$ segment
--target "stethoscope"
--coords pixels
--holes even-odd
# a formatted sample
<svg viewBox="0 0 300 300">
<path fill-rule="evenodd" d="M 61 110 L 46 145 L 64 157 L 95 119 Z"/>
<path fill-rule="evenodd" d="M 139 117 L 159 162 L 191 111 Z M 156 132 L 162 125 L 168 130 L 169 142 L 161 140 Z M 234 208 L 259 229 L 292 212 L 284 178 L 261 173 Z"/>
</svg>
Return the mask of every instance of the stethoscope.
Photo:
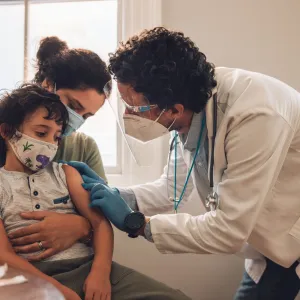
<svg viewBox="0 0 300 300">
<path fill-rule="evenodd" d="M 179 137 L 177 131 L 175 134 L 171 142 L 170 147 L 168 159 L 167 176 L 167 190 L 169 200 L 174 202 L 174 212 L 177 213 L 179 204 L 180 204 L 184 196 L 186 189 L 200 149 L 202 139 L 206 124 L 206 115 L 204 111 L 201 126 L 201 127 L 194 156 L 190 167 L 187 174 L 184 185 L 179 197 L 177 197 L 177 146 L 179 142 L 178 139 Z M 217 130 L 217 92 L 213 96 L 213 133 L 211 139 L 211 155 L 209 161 L 209 183 L 211 191 L 206 198 L 205 202 L 205 206 L 211 210 L 209 211 L 215 212 L 219 206 L 219 198 L 217 192 L 214 191 L 214 177 L 213 179 L 214 157 L 215 141 Z M 174 169 L 174 197 L 169 197 L 169 168 L 171 156 L 174 149 L 175 160 Z"/>
</svg>

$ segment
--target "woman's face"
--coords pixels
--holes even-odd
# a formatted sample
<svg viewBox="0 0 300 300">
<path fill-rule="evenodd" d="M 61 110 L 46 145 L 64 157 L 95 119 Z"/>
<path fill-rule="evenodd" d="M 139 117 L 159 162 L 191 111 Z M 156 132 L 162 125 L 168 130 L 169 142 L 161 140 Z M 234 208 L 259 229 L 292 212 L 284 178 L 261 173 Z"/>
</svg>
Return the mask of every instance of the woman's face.
<svg viewBox="0 0 300 300">
<path fill-rule="evenodd" d="M 104 104 L 106 98 L 104 93 L 102 94 L 98 93 L 95 89 L 89 89 L 81 90 L 77 89 L 73 90 L 74 89 L 57 89 L 56 94 L 60 96 L 61 101 L 67 106 L 83 117 L 85 119 L 89 118 L 89 117 L 94 115 Z M 49 86 L 45 80 L 42 84 L 43 87 L 51 91 L 55 89 L 51 86 Z"/>
<path fill-rule="evenodd" d="M 55 94 L 59 95 L 62 102 L 71 109 L 80 115 L 85 119 L 86 119 L 94 115 L 104 104 L 106 98 L 104 94 L 100 94 L 94 89 L 79 90 L 63 89 L 59 89 Z"/>
</svg>

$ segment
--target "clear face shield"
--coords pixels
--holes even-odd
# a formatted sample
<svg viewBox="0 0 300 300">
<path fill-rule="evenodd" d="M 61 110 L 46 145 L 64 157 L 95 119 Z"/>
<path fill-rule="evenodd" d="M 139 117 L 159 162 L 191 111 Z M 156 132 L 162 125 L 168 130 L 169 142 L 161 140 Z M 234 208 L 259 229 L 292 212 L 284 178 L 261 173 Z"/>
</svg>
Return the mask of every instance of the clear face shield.
<svg viewBox="0 0 300 300">
<path fill-rule="evenodd" d="M 151 105 L 147 99 L 141 94 L 135 92 L 130 86 L 119 84 L 114 81 L 110 81 L 104 86 L 104 91 L 109 104 L 115 116 L 125 142 L 134 158 L 134 159 L 139 166 L 150 166 L 155 158 L 155 151 L 157 151 L 157 146 L 159 142 L 157 138 L 169 133 L 169 129 L 158 123 L 158 120 L 164 112 L 163 110 L 160 115 L 155 118 L 153 110 L 157 108 L 157 105 Z"/>
</svg>

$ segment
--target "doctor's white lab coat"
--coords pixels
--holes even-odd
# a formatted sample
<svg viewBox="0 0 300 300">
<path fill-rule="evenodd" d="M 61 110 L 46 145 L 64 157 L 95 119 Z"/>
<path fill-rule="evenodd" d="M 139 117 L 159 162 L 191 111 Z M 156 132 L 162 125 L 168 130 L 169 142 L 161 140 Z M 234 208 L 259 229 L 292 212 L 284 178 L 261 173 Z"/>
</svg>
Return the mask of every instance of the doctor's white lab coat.
<svg viewBox="0 0 300 300">
<path fill-rule="evenodd" d="M 217 254 L 224 253 L 231 254 L 239 252 L 247 243 L 258 252 L 284 267 L 289 267 L 300 258 L 300 94 L 289 86 L 271 77 L 238 69 L 216 68 L 218 110 L 217 115 L 217 132 L 214 155 L 214 189 L 219 194 L 220 204 L 215 215 L 209 212 L 199 216 L 192 216 L 188 214 L 163 214 L 172 210 L 173 202 L 169 200 L 167 193 L 167 167 L 161 178 L 154 182 L 132 187 L 140 211 L 151 217 L 151 230 L 156 247 L 161 253 L 197 253 L 202 254 L 213 253 Z M 181 191 L 192 159 L 191 152 L 184 149 L 182 144 L 178 149 L 177 176 L 178 195 Z M 212 137 L 213 120 L 212 99 L 210 99 L 205 110 L 208 138 Z M 201 184 L 193 174 L 185 194 L 185 202 L 194 187 Z M 169 181 L 171 194 L 173 196 L 174 162 L 171 158 Z M 211 143 L 209 143 L 209 157 L 211 154 Z"/>
</svg>

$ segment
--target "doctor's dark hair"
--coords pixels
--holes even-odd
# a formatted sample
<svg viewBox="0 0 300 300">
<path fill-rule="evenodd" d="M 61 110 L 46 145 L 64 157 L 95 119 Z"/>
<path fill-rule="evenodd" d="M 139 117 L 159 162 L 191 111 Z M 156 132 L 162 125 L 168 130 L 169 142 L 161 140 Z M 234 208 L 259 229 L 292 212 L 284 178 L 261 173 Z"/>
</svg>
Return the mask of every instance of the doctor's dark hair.
<svg viewBox="0 0 300 300">
<path fill-rule="evenodd" d="M 1 130 L 7 140 L 15 136 L 16 130 L 20 130 L 20 128 L 26 119 L 38 109 L 44 107 L 48 112 L 46 119 L 55 120 L 57 123 L 62 125 L 62 133 L 65 130 L 68 122 L 68 112 L 64 104 L 60 100 L 59 96 L 46 90 L 35 84 L 25 84 L 9 93 L 4 93 L 0 98 L 0 122 Z M 7 148 L 4 138 L 0 134 L 0 167 L 5 166 Z"/>
<path fill-rule="evenodd" d="M 106 83 L 111 80 L 111 76 L 108 71 L 107 66 L 97 54 L 91 51 L 84 49 L 69 49 L 65 42 L 56 37 L 46 37 L 40 41 L 40 45 L 36 57 L 36 67 L 37 71 L 34 78 L 34 82 L 40 84 L 46 79 L 52 84 L 56 84 L 56 88 L 75 89 L 85 90 L 90 88 L 95 90 L 102 95 L 104 93 L 103 89 Z"/>
<path fill-rule="evenodd" d="M 151 30 L 145 30 L 141 34 L 131 37 L 128 41 L 121 43 L 116 52 L 110 55 L 109 70 L 116 80 L 124 84 L 130 84 L 136 92 L 141 93 L 149 100 L 150 104 L 156 104 L 162 109 L 171 107 L 175 104 L 182 104 L 185 108 L 197 113 L 203 110 L 208 100 L 212 95 L 212 90 L 217 84 L 215 78 L 214 65 L 206 61 L 206 57 L 192 41 L 181 32 L 170 31 L 163 27 L 157 27 Z"/>
</svg>

